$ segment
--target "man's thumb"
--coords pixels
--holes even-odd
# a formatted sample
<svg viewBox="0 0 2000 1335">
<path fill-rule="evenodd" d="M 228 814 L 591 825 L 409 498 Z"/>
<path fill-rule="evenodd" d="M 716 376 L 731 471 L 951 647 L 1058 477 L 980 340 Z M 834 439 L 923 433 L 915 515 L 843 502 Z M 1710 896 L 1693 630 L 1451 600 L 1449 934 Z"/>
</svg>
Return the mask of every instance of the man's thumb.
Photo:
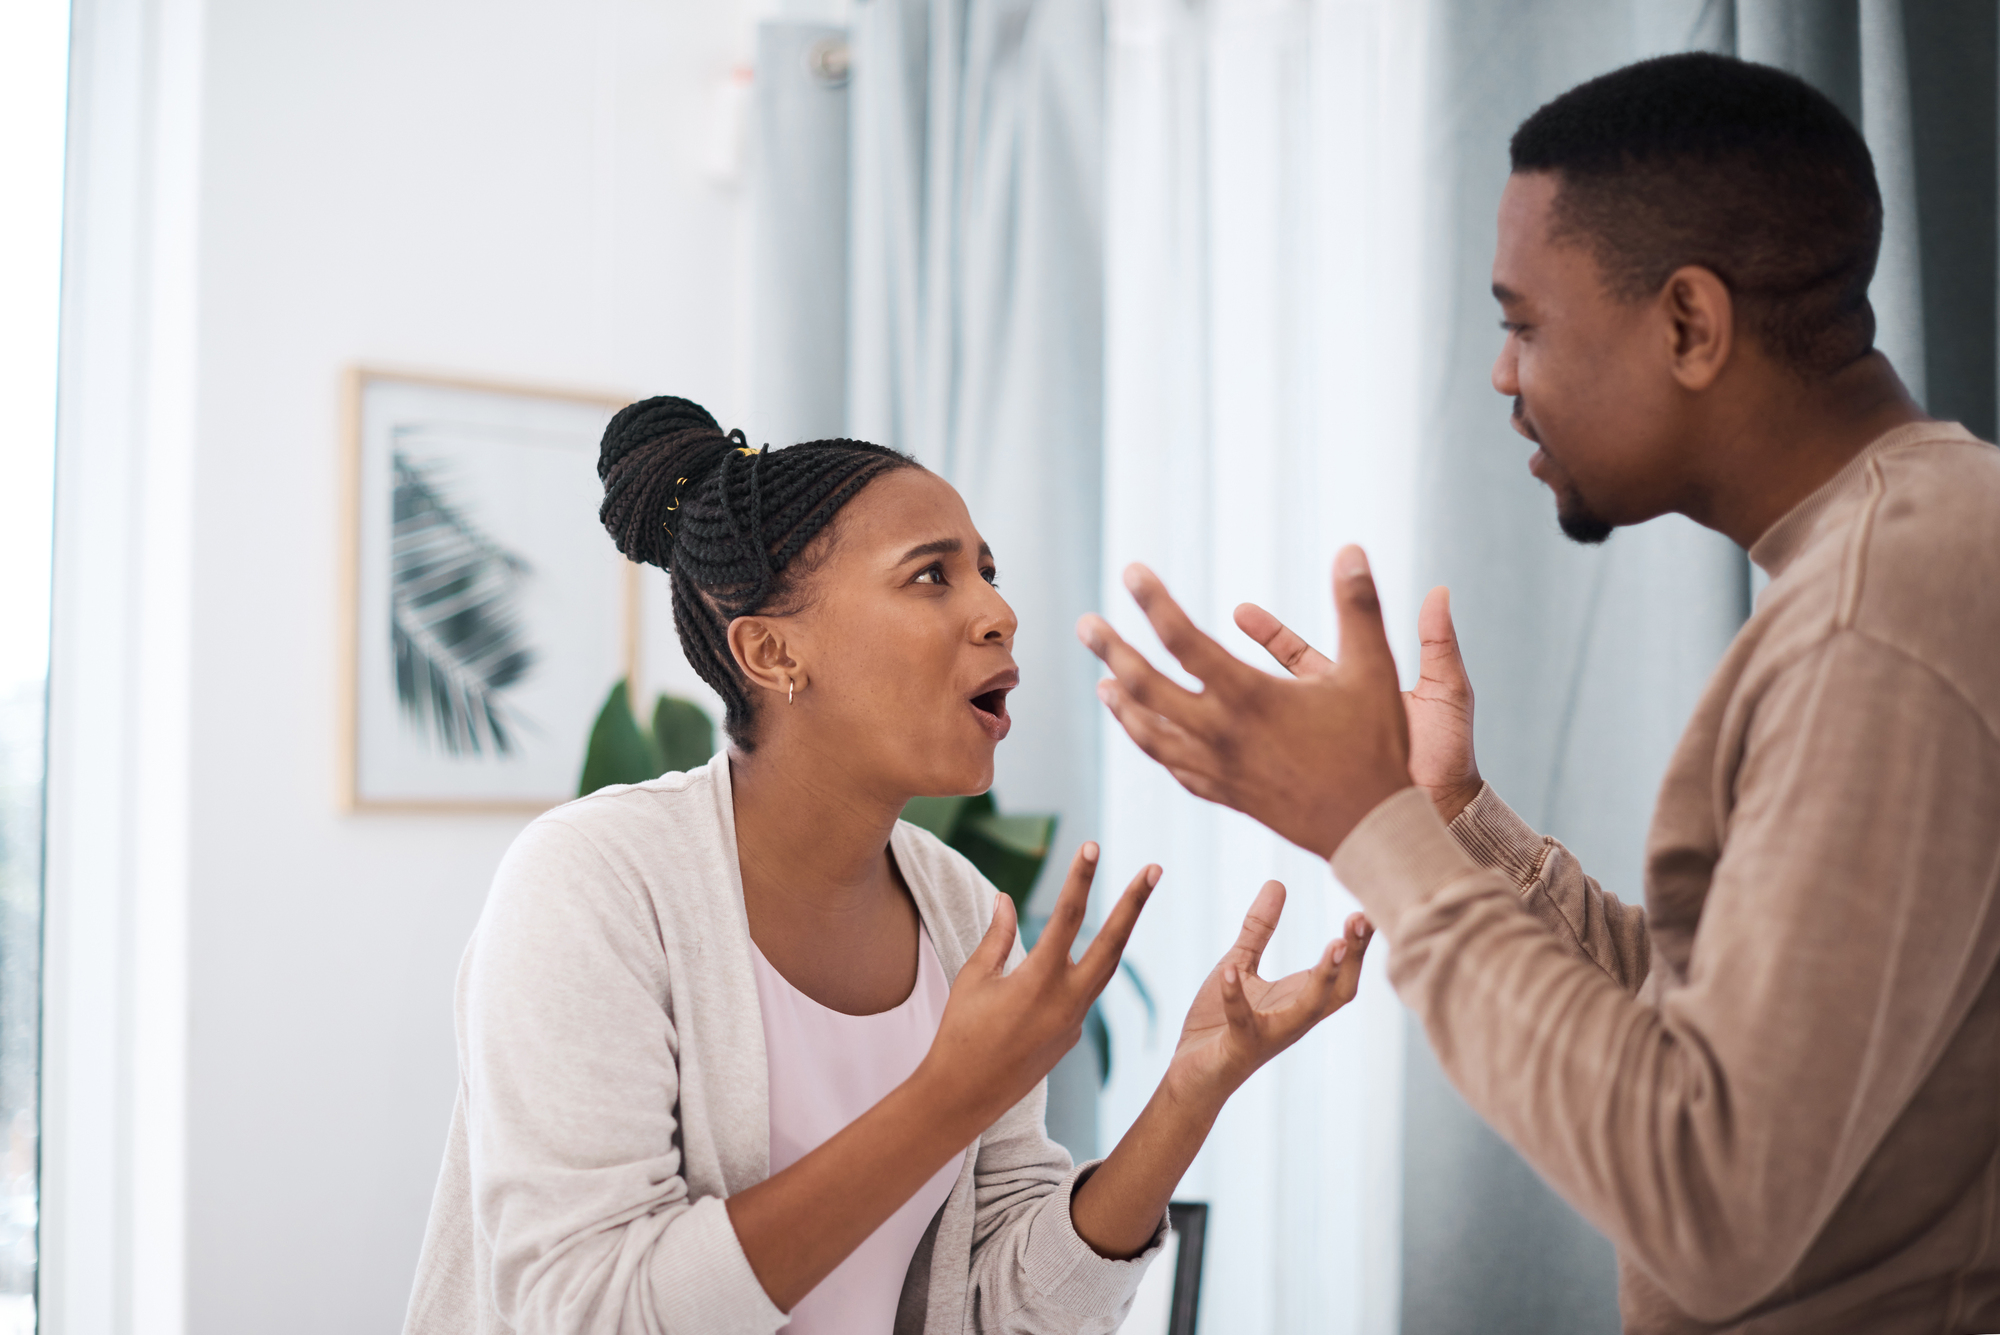
<svg viewBox="0 0 2000 1335">
<path fill-rule="evenodd" d="M 1419 613 L 1420 676 L 1470 696 L 1471 690 L 1450 610 L 1449 589 L 1440 585 L 1428 594 Z"/>
<path fill-rule="evenodd" d="M 1365 554 L 1359 546 L 1349 545 L 1338 552 L 1334 564 L 1333 590 L 1339 626 L 1339 661 L 1344 667 L 1349 665 L 1396 681 L 1396 668 L 1385 630 L 1378 594 Z"/>
</svg>

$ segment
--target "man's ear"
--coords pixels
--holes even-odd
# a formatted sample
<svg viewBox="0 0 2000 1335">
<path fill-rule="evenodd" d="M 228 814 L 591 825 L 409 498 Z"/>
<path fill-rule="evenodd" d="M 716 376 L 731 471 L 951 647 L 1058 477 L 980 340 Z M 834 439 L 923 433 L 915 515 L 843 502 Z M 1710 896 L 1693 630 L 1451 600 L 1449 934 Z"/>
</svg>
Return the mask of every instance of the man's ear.
<svg viewBox="0 0 2000 1335">
<path fill-rule="evenodd" d="M 1698 265 L 1684 266 L 1669 277 L 1658 298 L 1668 325 L 1673 376 L 1686 389 L 1697 393 L 1708 389 L 1718 378 L 1734 352 L 1734 303 L 1728 288 L 1712 270 Z"/>
<path fill-rule="evenodd" d="M 755 615 L 732 619 L 727 631 L 728 642 L 733 656 L 753 687 L 770 690 L 785 696 L 806 685 L 806 674 L 788 642 L 783 622 Z"/>
</svg>

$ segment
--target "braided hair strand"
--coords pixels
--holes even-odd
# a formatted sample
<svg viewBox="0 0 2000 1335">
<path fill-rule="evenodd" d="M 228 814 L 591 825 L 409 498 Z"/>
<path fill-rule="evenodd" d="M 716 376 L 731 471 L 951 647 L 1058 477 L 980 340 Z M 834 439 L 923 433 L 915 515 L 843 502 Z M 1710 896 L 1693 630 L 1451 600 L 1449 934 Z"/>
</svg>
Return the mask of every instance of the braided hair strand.
<svg viewBox="0 0 2000 1335">
<path fill-rule="evenodd" d="M 629 405 L 612 418 L 603 436 L 598 467 L 605 494 L 599 517 L 626 558 L 670 572 L 675 626 L 688 661 L 725 702 L 724 731 L 744 751 L 754 750 L 754 711 L 749 685 L 728 644 L 728 626 L 735 617 L 796 610 L 800 582 L 824 559 L 825 547 L 812 548 L 842 508 L 870 482 L 888 472 L 920 466 L 906 455 L 868 442 L 839 439 L 806 442 L 775 451 L 751 449 L 740 429 L 725 432 L 706 410 L 686 399 L 663 395 Z"/>
</svg>

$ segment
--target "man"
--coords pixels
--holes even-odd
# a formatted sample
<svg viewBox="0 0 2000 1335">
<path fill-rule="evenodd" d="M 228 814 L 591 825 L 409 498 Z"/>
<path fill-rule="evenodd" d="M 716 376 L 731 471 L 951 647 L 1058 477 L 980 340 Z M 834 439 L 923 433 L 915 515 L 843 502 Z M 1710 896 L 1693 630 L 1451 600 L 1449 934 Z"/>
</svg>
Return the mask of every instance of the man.
<svg viewBox="0 0 2000 1335">
<path fill-rule="evenodd" d="M 1240 607 L 1237 623 L 1291 670 L 1289 681 L 1242 665 L 1196 629 L 1143 567 L 1126 579 L 1166 646 L 1206 688 L 1182 690 L 1092 616 L 1078 630 L 1115 675 L 1099 691 L 1134 740 L 1196 794 L 1235 807 L 1324 856 L 1395 946 L 1391 975 L 1458 1089 L 1620 1251 L 1622 1314 L 1631 1332 L 2000 1331 L 2000 489 L 2000 452 L 1922 414 L 1878 351 L 1866 294 L 1880 238 L 1881 202 L 1863 140 L 1830 102 L 1791 75 L 1719 57 L 1689 54 L 1633 65 L 1570 91 L 1534 114 L 1515 134 L 1493 275 L 1507 335 L 1493 374 L 1569 535 L 1587 543 L 1672 510 L 1739 542 L 1772 580 L 1712 679 L 1666 774 L 1647 847 L 1644 910 L 1602 892 L 1562 845 L 1534 833 L 1479 778 L 1472 747 L 1472 698 L 1441 589 L 1424 603 L 1420 684 L 1401 701 L 1365 557 L 1348 547 L 1334 567 L 1342 659 L 1329 663 L 1261 608 Z"/>
</svg>

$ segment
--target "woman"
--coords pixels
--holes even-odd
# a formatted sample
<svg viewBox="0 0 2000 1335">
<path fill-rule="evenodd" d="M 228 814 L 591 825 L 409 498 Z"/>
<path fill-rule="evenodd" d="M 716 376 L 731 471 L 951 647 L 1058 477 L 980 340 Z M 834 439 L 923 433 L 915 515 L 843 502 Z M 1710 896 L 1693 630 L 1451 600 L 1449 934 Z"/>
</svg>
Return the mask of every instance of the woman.
<svg viewBox="0 0 2000 1335">
<path fill-rule="evenodd" d="M 1357 914 L 1313 969 L 1266 983 L 1253 970 L 1282 908 L 1283 887 L 1266 884 L 1234 949 L 1203 987 L 1160 1090 L 1107 1160 L 1078 1167 L 1043 1133 L 1044 1075 L 1077 1039 L 1088 1007 L 1109 979 L 1159 868 L 1136 876 L 1078 963 L 1067 953 L 1083 920 L 1097 849 L 1083 846 L 1036 948 L 1019 952 L 1010 902 L 935 838 L 896 819 L 911 796 L 984 792 L 1008 721 L 1015 617 L 994 587 L 994 563 L 955 490 L 902 455 L 857 441 L 823 441 L 757 453 L 687 400 L 660 397 L 625 409 L 608 426 L 600 462 L 604 521 L 624 554 L 671 571 L 676 625 L 690 661 L 725 701 L 728 747 L 703 769 L 600 792 L 538 818 L 508 851 L 459 976 L 460 1093 L 407 1327 L 409 1332 L 1113 1331 L 1164 1234 L 1165 1204 L 1227 1097 L 1253 1071 L 1354 995 L 1369 928 Z"/>
</svg>

